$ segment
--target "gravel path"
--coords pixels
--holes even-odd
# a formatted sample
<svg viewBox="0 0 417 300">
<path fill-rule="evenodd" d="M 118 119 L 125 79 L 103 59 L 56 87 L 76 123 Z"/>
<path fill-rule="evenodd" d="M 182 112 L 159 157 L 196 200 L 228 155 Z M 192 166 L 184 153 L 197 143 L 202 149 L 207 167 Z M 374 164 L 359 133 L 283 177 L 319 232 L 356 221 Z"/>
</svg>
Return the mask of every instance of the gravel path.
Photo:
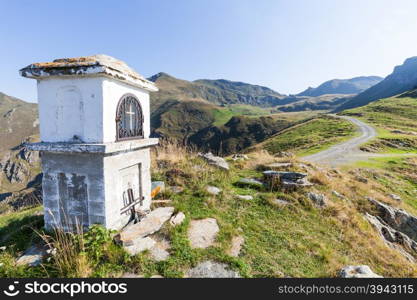
<svg viewBox="0 0 417 300">
<path fill-rule="evenodd" d="M 374 128 L 359 120 L 351 117 L 343 116 L 337 116 L 337 117 L 345 119 L 351 122 L 358 127 L 361 134 L 360 136 L 353 138 L 345 142 L 335 145 L 328 149 L 314 154 L 303 157 L 303 159 L 312 162 L 322 164 L 327 164 L 333 166 L 338 166 L 355 162 L 361 160 L 365 160 L 370 157 L 390 156 L 392 155 L 380 154 L 375 154 L 362 151 L 359 148 L 359 146 L 377 136 L 377 132 Z"/>
</svg>

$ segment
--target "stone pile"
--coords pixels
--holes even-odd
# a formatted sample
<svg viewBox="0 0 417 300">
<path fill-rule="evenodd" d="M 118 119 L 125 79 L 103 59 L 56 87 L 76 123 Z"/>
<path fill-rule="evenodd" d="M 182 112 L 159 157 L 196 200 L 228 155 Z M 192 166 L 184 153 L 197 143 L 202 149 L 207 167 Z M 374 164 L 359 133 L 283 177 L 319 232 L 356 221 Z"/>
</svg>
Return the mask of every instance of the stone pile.
<svg viewBox="0 0 417 300">
<path fill-rule="evenodd" d="M 206 189 L 207 193 L 211 194 L 211 195 L 215 196 L 221 193 L 222 190 L 220 188 L 213 186 L 207 186 Z"/>
<path fill-rule="evenodd" d="M 281 188 L 287 190 L 294 190 L 300 187 L 307 187 L 313 185 L 306 178 L 308 174 L 304 173 L 294 172 L 288 172 L 280 171 L 268 170 L 263 172 L 263 179 L 267 186 L 271 189 Z"/>
</svg>

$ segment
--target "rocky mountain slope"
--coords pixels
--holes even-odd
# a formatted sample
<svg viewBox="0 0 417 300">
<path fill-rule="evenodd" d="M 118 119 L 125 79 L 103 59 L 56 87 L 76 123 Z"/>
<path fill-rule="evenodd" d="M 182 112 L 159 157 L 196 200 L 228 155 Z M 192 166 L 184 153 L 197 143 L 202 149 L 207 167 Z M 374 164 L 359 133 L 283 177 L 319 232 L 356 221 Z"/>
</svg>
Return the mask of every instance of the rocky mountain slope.
<svg viewBox="0 0 417 300">
<path fill-rule="evenodd" d="M 7 150 L 20 144 L 27 137 L 38 134 L 39 126 L 37 108 L 37 104 L 33 103 L 29 103 L 24 101 L 4 94 L 0 92 L 0 152 Z"/>
<path fill-rule="evenodd" d="M 153 95 L 153 105 L 159 105 L 163 100 L 176 99 L 180 101 L 191 100 L 203 100 L 218 105 L 241 104 L 247 104 L 257 106 L 269 107 L 277 105 L 284 96 L 266 87 L 240 82 L 236 82 L 222 79 L 214 80 L 200 79 L 202 80 L 189 81 L 178 79 L 168 74 L 162 72 L 148 78 L 157 84 L 161 91 Z"/>
<path fill-rule="evenodd" d="M 357 94 L 373 86 L 383 80 L 383 78 L 376 76 L 362 76 L 349 79 L 335 79 L 327 81 L 315 88 L 310 87 L 306 89 L 306 90 L 296 95 L 299 96 L 306 96 L 315 97 L 327 94 Z"/>
<path fill-rule="evenodd" d="M 417 56 L 406 59 L 402 65 L 395 67 L 392 73 L 380 82 L 354 97 L 336 109 L 339 111 L 346 109 L 358 107 L 365 105 L 376 100 L 393 96 L 417 88 Z"/>
<path fill-rule="evenodd" d="M 27 187 L 29 183 L 35 180 L 40 171 L 39 164 L 38 154 L 27 151 L 23 145 L 24 141 L 36 141 L 38 137 L 39 124 L 38 120 L 37 105 L 32 103 L 28 103 L 19 99 L 0 93 L 0 188 L 0 201 L 10 196 L 12 192 L 18 191 Z"/>
<path fill-rule="evenodd" d="M 236 82 L 222 79 L 216 80 L 211 80 L 203 79 L 201 80 L 197 80 L 193 82 L 199 86 L 206 96 L 205 98 L 209 101 L 219 105 L 242 104 L 246 104 L 255 106 L 268 107 L 275 106 L 283 103 L 282 99 L 286 96 L 280 94 L 269 88 L 257 85 L 240 82 Z"/>
</svg>

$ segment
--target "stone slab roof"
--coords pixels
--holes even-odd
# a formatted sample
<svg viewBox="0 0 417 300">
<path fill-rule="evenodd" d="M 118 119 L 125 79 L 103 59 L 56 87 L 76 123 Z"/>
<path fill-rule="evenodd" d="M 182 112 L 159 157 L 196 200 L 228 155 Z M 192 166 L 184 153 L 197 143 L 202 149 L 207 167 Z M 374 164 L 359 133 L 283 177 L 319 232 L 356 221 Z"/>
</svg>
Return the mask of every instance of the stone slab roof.
<svg viewBox="0 0 417 300">
<path fill-rule="evenodd" d="M 100 54 L 100 55 L 87 56 L 83 57 L 55 59 L 53 62 L 34 63 L 20 70 L 20 73 L 23 77 L 39 79 L 57 76 L 87 76 L 102 75 L 124 81 L 129 84 L 141 87 L 150 91 L 156 91 L 158 90 L 154 83 L 146 79 L 131 68 L 124 62 L 107 55 Z"/>
</svg>

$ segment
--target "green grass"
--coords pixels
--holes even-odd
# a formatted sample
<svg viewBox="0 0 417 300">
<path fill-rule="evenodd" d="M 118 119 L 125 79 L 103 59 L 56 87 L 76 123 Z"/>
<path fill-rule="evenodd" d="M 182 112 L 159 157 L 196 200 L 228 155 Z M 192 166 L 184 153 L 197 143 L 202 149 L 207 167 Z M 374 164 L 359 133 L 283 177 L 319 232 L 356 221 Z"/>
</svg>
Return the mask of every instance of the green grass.
<svg viewBox="0 0 417 300">
<path fill-rule="evenodd" d="M 412 156 L 408 157 L 404 156 L 392 156 L 388 157 L 379 157 L 371 158 L 366 161 L 356 162 L 355 167 L 378 170 L 382 171 L 382 175 L 376 176 L 376 180 L 384 186 L 387 191 L 401 196 L 406 207 L 407 211 L 417 215 L 417 163 L 416 165 L 417 158 Z"/>
<path fill-rule="evenodd" d="M 282 151 L 290 151 L 300 155 L 304 155 L 316 153 L 329 147 L 334 144 L 342 142 L 355 136 L 357 133 L 356 127 L 349 121 L 330 116 L 322 116 L 312 120 L 290 128 L 281 133 L 280 133 L 264 142 L 263 147 L 271 153 L 276 153 Z"/>
<path fill-rule="evenodd" d="M 334 276 L 340 267 L 349 264 L 368 264 L 375 272 L 390 276 L 409 276 L 416 275 L 411 267 L 405 267 L 405 260 L 393 255 L 393 250 L 386 247 L 355 207 L 357 201 L 365 198 L 367 190 L 356 189 L 355 194 L 347 203 L 331 195 L 332 188 L 323 184 L 316 184 L 313 189 L 317 192 L 326 194 L 333 204 L 329 208 L 317 209 L 306 197 L 307 190 L 286 192 L 240 187 L 235 184 L 241 177 L 259 177 L 263 175 L 256 165 L 249 167 L 240 162 L 231 163 L 231 170 L 226 172 L 210 167 L 204 162 L 190 154 L 177 163 L 171 163 L 160 169 L 154 169 L 153 177 L 164 181 L 169 185 L 181 185 L 186 189 L 180 194 L 172 194 L 168 191 L 159 197 L 166 199 L 172 199 L 175 210 L 185 212 L 186 220 L 180 226 L 172 227 L 167 224 L 159 232 L 171 240 L 170 258 L 162 262 L 154 262 L 147 252 L 131 257 L 126 254 L 122 248 L 109 240 L 107 232 L 97 228 L 92 234 L 83 236 L 86 245 L 84 249 L 77 252 L 73 262 L 88 262 L 87 275 L 91 277 L 107 277 L 118 276 L 125 272 L 133 272 L 148 277 L 159 274 L 165 277 L 183 277 L 188 269 L 200 262 L 208 259 L 226 263 L 245 277 L 279 277 L 283 276 L 300 277 L 325 277 Z M 34 268 L 14 267 L 13 260 L 17 257 L 18 251 L 8 251 L 0 255 L 0 262 L 5 265 L 0 271 L 1 277 L 28 276 L 48 277 L 65 276 L 83 276 L 87 274 L 74 272 L 77 268 L 69 268 L 63 273 L 58 272 L 54 260 L 44 262 L 43 266 Z M 211 217 L 217 219 L 220 229 L 215 245 L 206 249 L 192 249 L 187 238 L 187 231 L 190 220 Z M 0 230 L 1 234 L 17 229 L 22 245 L 30 241 L 33 234 L 23 229 L 28 222 L 31 215 L 40 208 L 0 216 Z M 227 250 L 233 237 L 238 235 L 244 236 L 245 241 L 240 257 L 227 256 Z M 208 194 L 205 190 L 206 185 L 213 185 L 222 189 L 221 194 L 215 197 Z M 277 198 L 286 199 L 292 203 L 286 207 L 278 207 L 271 201 Z M 172 168 L 179 168 L 187 175 L 167 175 Z M 254 199 L 249 201 L 236 199 L 237 194 L 253 195 Z M 253 155 L 248 163 L 261 158 L 259 153 Z M 340 214 L 347 214 L 349 218 L 339 218 Z"/>
<path fill-rule="evenodd" d="M 38 216 L 33 215 L 42 209 L 38 207 L 12 213 L 7 213 L 1 216 L 0 221 L 0 244 L 7 246 L 13 246 L 17 252 L 18 251 L 24 250 L 31 238 L 33 238 L 30 233 L 31 233 L 33 228 L 39 228 L 43 223 L 43 218 Z"/>
</svg>

